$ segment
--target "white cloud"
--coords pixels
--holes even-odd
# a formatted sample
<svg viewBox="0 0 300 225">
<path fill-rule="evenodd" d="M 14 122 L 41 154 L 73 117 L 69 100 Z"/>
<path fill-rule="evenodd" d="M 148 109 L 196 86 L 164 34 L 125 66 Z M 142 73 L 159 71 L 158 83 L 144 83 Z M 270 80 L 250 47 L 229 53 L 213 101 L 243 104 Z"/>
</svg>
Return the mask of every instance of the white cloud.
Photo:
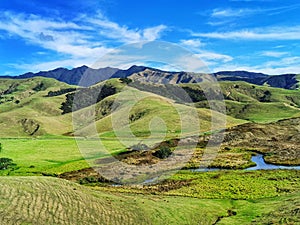
<svg viewBox="0 0 300 225">
<path fill-rule="evenodd" d="M 257 8 L 219 8 L 213 9 L 210 16 L 213 18 L 221 18 L 223 19 L 227 17 L 239 17 L 252 15 L 257 14 L 262 14 L 275 15 L 292 10 L 299 8 L 300 4 L 299 3 L 297 4 L 285 5 L 280 7 L 262 8 L 261 7 Z"/>
<path fill-rule="evenodd" d="M 57 20 L 55 21 L 48 18 L 42 18 L 38 16 L 34 15 L 14 14 L 10 12 L 5 12 L 3 15 L 4 18 L 0 21 L 0 30 L 4 30 L 11 35 L 19 37 L 31 44 L 37 45 L 42 47 L 46 49 L 55 51 L 59 53 L 68 54 L 74 57 L 80 57 L 97 54 L 103 54 L 111 49 L 105 47 L 98 43 L 99 47 L 92 47 L 96 43 L 89 41 L 89 36 L 83 33 L 82 31 L 86 30 L 86 27 L 70 22 L 66 22 Z M 49 39 L 46 42 L 45 37 Z M 41 38 L 41 34 L 42 34 L 44 38 Z"/>
<path fill-rule="evenodd" d="M 216 8 L 218 9 L 214 9 L 211 14 L 211 17 L 216 18 L 233 17 L 238 17 L 248 15 L 257 12 L 257 10 L 253 9 L 242 9 L 244 8 L 237 9 L 233 9 L 229 8 L 225 9 Z"/>
<path fill-rule="evenodd" d="M 300 6 L 299 2 L 298 4 L 291 4 L 285 5 L 278 7 L 266 7 L 244 8 L 216 8 L 212 10 L 209 14 L 209 20 L 206 24 L 213 26 L 219 26 L 230 23 L 236 23 L 237 18 L 240 18 L 254 16 L 258 16 L 262 15 L 266 16 L 272 16 L 284 13 L 293 10 L 298 9 Z M 241 24 L 240 20 L 238 24 Z"/>
<path fill-rule="evenodd" d="M 279 60 L 268 61 L 259 65 L 253 66 L 246 65 L 232 64 L 227 64 L 217 67 L 214 68 L 214 72 L 221 71 L 230 70 L 228 71 L 241 70 L 250 71 L 254 72 L 258 72 L 272 75 L 287 74 L 289 73 L 294 74 L 300 74 L 300 57 L 285 57 L 287 58 L 277 59 Z"/>
<path fill-rule="evenodd" d="M 199 58 L 204 60 L 205 61 L 215 61 L 228 62 L 233 60 L 233 57 L 232 57 L 228 55 L 221 54 L 213 52 L 204 51 L 198 54 L 196 54 Z"/>
<path fill-rule="evenodd" d="M 200 61 L 207 66 L 212 66 L 218 64 L 223 64 L 229 62 L 233 60 L 233 57 L 223 54 L 205 50 L 199 47 L 205 46 L 205 43 L 202 42 L 198 39 L 183 39 L 185 40 L 181 40 L 179 44 L 191 50 L 194 54 L 194 55 L 197 59 L 192 62 L 185 62 L 187 63 L 187 67 L 190 71 L 194 71 L 191 69 L 197 69 L 197 71 L 199 71 L 203 68 L 204 68 L 202 64 L 202 67 L 198 65 Z M 194 66 L 191 65 L 196 62 L 198 64 Z"/>
<path fill-rule="evenodd" d="M 291 27 L 269 27 L 243 30 L 224 32 L 201 33 L 193 33 L 192 31 L 192 35 L 196 37 L 203 37 L 219 39 L 224 39 L 245 40 L 262 40 L 266 41 L 273 40 L 300 40 L 300 26 L 295 26 Z"/>
<path fill-rule="evenodd" d="M 291 66 L 300 65 L 300 57 L 294 56 L 296 57 L 289 57 L 283 58 L 279 60 L 269 61 L 264 64 L 264 66 L 270 68 L 270 67 L 274 68 L 278 67 L 287 66 L 285 67 Z"/>
<path fill-rule="evenodd" d="M 263 56 L 272 57 L 278 58 L 288 54 L 288 52 L 271 51 L 264 51 L 260 54 Z"/>
<path fill-rule="evenodd" d="M 157 26 L 149 28 L 144 29 L 143 34 L 143 38 L 144 40 L 142 41 L 153 41 L 157 39 L 161 36 L 161 32 L 165 30 L 166 30 L 167 27 L 164 25 L 161 25 Z"/>
<path fill-rule="evenodd" d="M 85 60 L 84 61 L 80 59 L 67 59 L 63 60 L 60 60 L 44 62 L 26 63 L 25 63 L 12 64 L 10 65 L 16 69 L 23 71 L 29 71 L 33 72 L 46 71 L 50 69 L 52 69 L 60 67 L 74 68 L 75 67 L 82 66 L 83 64 L 87 65 L 90 63 Z M 19 75 L 17 74 L 11 74 L 14 75 Z"/>
<path fill-rule="evenodd" d="M 61 66 L 70 66 L 72 67 L 84 64 L 91 64 L 92 60 L 96 60 L 114 49 L 106 44 L 108 43 L 116 45 L 121 43 L 126 44 L 134 42 L 148 41 L 152 41 L 160 38 L 162 32 L 168 28 L 164 25 L 161 25 L 139 29 L 131 29 L 125 26 L 120 25 L 99 14 L 92 18 L 86 15 L 81 15 L 81 19 L 75 18 L 74 21 L 68 22 L 61 19 L 45 18 L 40 16 L 9 12 L 2 12 L 0 23 L 0 30 L 4 31 L 1 38 L 9 38 L 15 36 L 24 40 L 25 42 L 65 55 L 65 60 L 45 62 L 40 63 L 36 62 L 32 65 L 24 63 L 25 66 L 13 64 L 19 68 L 27 68 L 31 71 L 50 69 Z"/>
<path fill-rule="evenodd" d="M 87 19 L 87 23 L 88 22 L 94 25 L 96 29 L 98 28 L 99 30 L 99 34 L 102 36 L 113 39 L 126 44 L 137 42 L 146 41 L 153 41 L 159 38 L 160 38 L 161 34 L 162 31 L 166 30 L 167 27 L 164 25 L 160 25 L 143 29 L 130 29 L 126 26 L 121 26 L 118 24 L 107 19 L 107 18 L 100 14 L 97 18 Z"/>
<path fill-rule="evenodd" d="M 204 42 L 203 44 L 199 39 L 189 39 L 187 40 L 182 40 L 181 39 L 180 44 L 187 47 L 197 48 L 203 46 L 204 46 Z"/>
</svg>

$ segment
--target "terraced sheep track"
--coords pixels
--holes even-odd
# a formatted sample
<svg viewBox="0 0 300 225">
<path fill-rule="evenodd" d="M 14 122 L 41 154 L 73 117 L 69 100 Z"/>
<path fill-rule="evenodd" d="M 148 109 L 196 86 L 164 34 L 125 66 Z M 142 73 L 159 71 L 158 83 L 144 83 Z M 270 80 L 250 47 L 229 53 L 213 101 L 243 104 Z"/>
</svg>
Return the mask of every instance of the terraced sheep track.
<svg viewBox="0 0 300 225">
<path fill-rule="evenodd" d="M 121 224 L 136 224 L 137 220 L 141 224 L 150 224 L 143 216 L 141 210 L 136 210 L 134 205 L 129 209 L 122 204 L 122 196 L 103 194 L 98 197 L 96 192 L 89 193 L 81 186 L 62 180 L 53 178 L 31 177 L 2 177 L 0 183 L 0 224 L 11 224 L 15 225 L 20 224 Z"/>
</svg>

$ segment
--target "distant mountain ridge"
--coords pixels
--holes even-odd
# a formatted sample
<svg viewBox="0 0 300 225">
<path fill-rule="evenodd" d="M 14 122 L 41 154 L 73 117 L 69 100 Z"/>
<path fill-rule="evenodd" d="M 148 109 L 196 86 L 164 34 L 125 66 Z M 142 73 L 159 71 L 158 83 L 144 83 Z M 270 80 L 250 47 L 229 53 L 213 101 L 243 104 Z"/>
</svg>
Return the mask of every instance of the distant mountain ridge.
<svg viewBox="0 0 300 225">
<path fill-rule="evenodd" d="M 214 73 L 214 74 L 219 81 L 244 81 L 250 83 L 259 85 L 263 85 L 265 84 L 270 86 L 273 87 L 289 89 L 297 89 L 298 85 L 297 74 L 291 74 L 273 75 L 269 75 L 261 73 L 250 72 L 246 71 L 222 71 L 220 72 Z"/>
<path fill-rule="evenodd" d="M 196 73 L 180 71 L 182 72 L 171 72 L 143 66 L 137 66 L 135 65 L 125 70 L 109 67 L 97 69 L 90 68 L 86 66 L 77 67 L 72 69 L 60 68 L 48 71 L 43 71 L 36 73 L 29 72 L 18 76 L 2 76 L 1 78 L 23 79 L 35 77 L 39 76 L 44 77 L 53 78 L 66 83 L 76 85 L 80 84 L 82 86 L 89 86 L 101 81 L 111 78 L 129 78 L 133 80 L 139 80 L 144 82 L 163 83 L 163 84 L 193 83 L 199 82 L 208 78 L 207 75 Z M 220 81 L 243 81 L 254 84 L 261 85 L 267 85 L 273 87 L 289 89 L 299 89 L 297 74 L 267 75 L 267 74 L 244 71 L 220 71 L 220 72 L 208 74 Z M 194 76 L 199 75 L 201 76 Z"/>
</svg>

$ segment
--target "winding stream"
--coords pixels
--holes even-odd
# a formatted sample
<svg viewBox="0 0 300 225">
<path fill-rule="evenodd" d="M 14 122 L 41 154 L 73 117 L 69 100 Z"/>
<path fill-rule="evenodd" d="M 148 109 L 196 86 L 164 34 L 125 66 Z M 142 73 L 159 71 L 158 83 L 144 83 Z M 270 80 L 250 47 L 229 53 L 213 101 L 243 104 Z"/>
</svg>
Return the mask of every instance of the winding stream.
<svg viewBox="0 0 300 225">
<path fill-rule="evenodd" d="M 300 166 L 286 166 L 271 164 L 266 163 L 264 160 L 263 155 L 259 154 L 258 155 L 252 156 L 251 161 L 252 159 L 252 162 L 256 163 L 256 166 L 245 169 L 246 170 L 264 170 L 281 169 L 295 169 L 299 170 L 300 168 Z"/>
<path fill-rule="evenodd" d="M 266 163 L 264 160 L 263 155 L 259 154 L 252 156 L 251 161 L 255 163 L 256 165 L 256 166 L 244 169 L 247 170 L 265 170 L 282 169 L 294 169 L 299 170 L 300 168 L 300 166 L 286 166 L 271 164 Z M 225 169 L 215 168 L 199 168 L 197 169 L 192 169 L 192 171 L 197 172 L 203 172 L 214 171 L 223 170 Z"/>
<path fill-rule="evenodd" d="M 244 169 L 245 170 L 264 170 L 283 169 L 291 169 L 300 170 L 300 166 L 285 166 L 270 164 L 266 163 L 262 154 L 258 154 L 254 156 L 252 156 L 251 161 L 255 163 L 257 165 L 252 167 Z M 191 169 L 191 171 L 196 172 L 205 172 L 212 171 L 227 170 L 231 170 L 229 169 L 211 168 L 200 168 L 196 169 Z M 148 184 L 153 182 L 159 178 L 157 177 L 153 177 L 155 178 L 148 179 L 143 182 L 143 184 Z"/>
</svg>

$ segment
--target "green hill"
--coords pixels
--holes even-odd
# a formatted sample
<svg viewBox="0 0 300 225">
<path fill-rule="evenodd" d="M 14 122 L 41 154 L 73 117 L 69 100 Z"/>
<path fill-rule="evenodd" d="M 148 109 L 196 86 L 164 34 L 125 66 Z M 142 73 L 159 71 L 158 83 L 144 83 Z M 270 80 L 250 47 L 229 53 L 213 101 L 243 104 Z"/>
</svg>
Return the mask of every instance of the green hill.
<svg viewBox="0 0 300 225">
<path fill-rule="evenodd" d="M 62 179 L 42 177 L 1 177 L 0 186 L 1 191 L 0 218 L 1 223 L 17 225 L 20 224 L 94 224 L 163 224 L 234 224 L 295 224 L 299 223 L 299 195 L 295 194 L 285 194 L 284 196 L 253 200 L 202 199 L 195 197 L 180 197 L 180 189 L 178 194 L 173 194 L 169 196 L 162 194 L 157 195 L 145 194 L 124 193 L 111 190 L 99 190 L 86 187 Z"/>
<path fill-rule="evenodd" d="M 300 99 L 299 90 L 289 90 L 278 88 L 273 88 L 265 86 L 260 86 L 254 85 L 244 82 L 220 82 L 220 86 L 226 103 L 226 113 L 232 117 L 247 120 L 254 122 L 261 122 L 265 123 L 298 116 L 300 115 Z M 209 108 L 207 101 L 198 101 L 195 106 L 202 108 Z M 190 84 L 186 85 L 197 90 L 197 85 Z"/>
<path fill-rule="evenodd" d="M 73 129 L 71 112 L 74 95 L 74 87 L 49 78 L 36 77 L 22 80 L 4 79 L 0 80 L 0 122 L 1 126 L 0 135 L 4 137 L 17 137 L 71 134 Z M 86 112 L 91 109 L 96 97 L 98 102 L 96 106 L 96 126 L 99 133 L 103 133 L 107 136 L 113 136 L 111 118 L 115 117 L 121 119 L 128 106 L 132 108 L 125 120 L 130 120 L 129 125 L 135 135 L 142 136 L 149 136 L 150 132 L 148 124 L 156 117 L 161 117 L 166 123 L 166 131 L 169 137 L 173 137 L 181 131 L 179 111 L 183 114 L 194 111 L 189 104 L 174 94 L 179 86 L 173 85 L 163 86 L 143 85 L 133 82 L 127 89 L 131 91 L 131 95 L 120 98 L 118 93 L 127 85 L 118 79 L 113 79 L 106 82 L 99 83 L 91 87 L 79 90 L 81 102 L 76 102 L 76 107 Z M 268 122 L 300 115 L 300 99 L 298 90 L 288 90 L 254 85 L 243 82 L 221 82 L 221 88 L 225 99 L 228 127 L 242 123 L 246 120 L 257 122 Z M 192 125 L 198 118 L 201 122 L 201 132 L 210 131 L 210 123 L 211 117 L 208 104 L 203 93 L 196 84 L 182 84 L 181 86 L 191 97 L 198 108 L 197 113 L 189 118 Z M 77 133 L 86 136 L 92 135 L 88 127 L 82 126 Z M 132 93 L 137 96 L 144 96 L 136 105 L 134 97 Z M 173 93 L 165 92 L 171 87 L 175 89 Z M 92 97 L 101 89 L 101 96 Z M 192 134 L 193 130 L 185 130 L 185 134 Z M 113 106 L 118 109 L 112 111 Z"/>
<path fill-rule="evenodd" d="M 73 86 L 48 78 L 37 77 L 23 80 L 4 79 L 0 80 L 0 126 L 1 124 L 0 136 L 5 137 L 23 137 L 51 135 L 62 135 L 72 133 L 72 117 L 71 112 L 75 96 L 75 106 L 80 111 L 86 112 L 92 108 L 90 106 L 97 101 L 96 110 L 96 125 L 99 133 L 107 132 L 111 132 L 112 128 L 110 123 L 111 113 L 116 117 L 121 118 L 126 107 L 133 107 L 128 118 L 123 118 L 130 121 L 130 127 L 136 135 L 143 136 L 149 135 L 149 129 L 148 125 L 154 117 L 160 117 L 167 123 L 167 132 L 170 134 L 177 134 L 181 131 L 180 120 L 177 110 L 184 114 L 193 110 L 187 105 L 179 104 L 167 98 L 147 92 L 142 92 L 129 86 L 130 95 L 124 97 L 123 91 L 120 99 L 117 94 L 127 85 L 118 79 L 114 79 L 94 85 L 88 88 L 82 88 L 75 94 Z M 195 122 L 198 113 L 201 123 L 202 132 L 210 130 L 210 111 L 205 109 L 200 109 L 194 112 L 194 117 L 189 118 L 191 123 Z M 227 116 L 229 126 L 235 125 L 244 122 Z M 135 104 L 135 98 L 132 94 L 144 97 Z M 111 106 L 118 104 L 117 110 L 112 111 Z M 192 130 L 185 130 L 186 134 L 195 132 Z M 83 132 L 83 136 L 88 136 L 89 132 Z M 81 127 L 80 129 L 86 130 L 87 128 Z M 100 96 L 96 96 L 101 92 Z"/>
<path fill-rule="evenodd" d="M 113 193 L 93 190 L 61 179 L 38 177 L 3 177 L 0 182 L 1 193 L 0 218 L 1 223 L 10 224 L 97 224 L 167 224 L 183 224 L 187 223 L 192 224 L 197 224 L 205 222 L 213 223 L 219 216 L 226 215 L 226 209 L 230 202 L 210 201 L 179 197 L 168 197 L 149 195 L 144 196 L 132 194 Z"/>
<path fill-rule="evenodd" d="M 5 137 L 33 136 L 38 136 L 46 134 L 56 134 L 60 135 L 71 131 L 71 115 L 61 115 L 60 107 L 63 101 L 65 101 L 65 95 L 60 95 L 52 97 L 47 97 L 47 94 L 51 91 L 55 91 L 62 90 L 74 87 L 64 83 L 55 80 L 55 79 L 37 77 L 35 78 L 21 80 L 3 79 L 0 80 L 0 118 L 0 136 Z"/>
</svg>

